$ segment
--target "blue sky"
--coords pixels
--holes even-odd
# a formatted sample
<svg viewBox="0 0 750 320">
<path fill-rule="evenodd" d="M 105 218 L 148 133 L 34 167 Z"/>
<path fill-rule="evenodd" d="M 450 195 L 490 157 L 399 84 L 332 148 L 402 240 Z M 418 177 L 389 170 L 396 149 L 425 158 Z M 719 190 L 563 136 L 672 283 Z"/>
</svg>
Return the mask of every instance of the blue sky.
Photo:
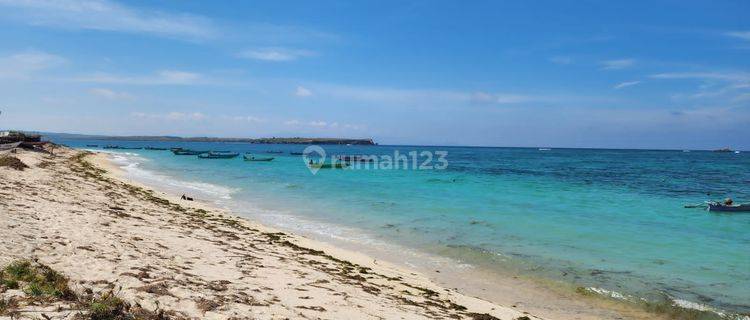
<svg viewBox="0 0 750 320">
<path fill-rule="evenodd" d="M 650 148 L 712 148 L 728 146 L 750 150 L 750 2 L 746 1 L 310 1 L 144 1 L 0 0 L 0 127 L 75 133 L 254 137 L 281 136 L 371 137 L 388 144 Z"/>
</svg>

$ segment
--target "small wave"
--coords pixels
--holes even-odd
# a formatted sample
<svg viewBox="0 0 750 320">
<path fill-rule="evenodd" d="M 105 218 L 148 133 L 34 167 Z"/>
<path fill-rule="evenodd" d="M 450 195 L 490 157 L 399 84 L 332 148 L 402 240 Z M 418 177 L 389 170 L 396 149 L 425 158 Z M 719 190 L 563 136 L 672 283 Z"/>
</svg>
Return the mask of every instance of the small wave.
<svg viewBox="0 0 750 320">
<path fill-rule="evenodd" d="M 137 181 L 147 184 L 155 185 L 179 193 L 185 192 L 186 189 L 204 196 L 226 200 L 232 199 L 232 194 L 239 190 L 209 183 L 194 181 L 187 181 L 168 176 L 141 168 L 142 163 L 149 160 L 138 156 L 137 154 L 127 153 L 112 153 L 112 161 L 126 172 L 129 177 Z"/>
</svg>

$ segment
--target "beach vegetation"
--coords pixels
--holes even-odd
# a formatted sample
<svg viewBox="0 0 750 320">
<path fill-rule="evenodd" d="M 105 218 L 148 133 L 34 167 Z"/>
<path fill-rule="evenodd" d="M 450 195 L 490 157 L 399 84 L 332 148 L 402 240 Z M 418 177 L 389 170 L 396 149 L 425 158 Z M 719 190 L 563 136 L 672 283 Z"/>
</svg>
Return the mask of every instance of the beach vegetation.
<svg viewBox="0 0 750 320">
<path fill-rule="evenodd" d="M 22 288 L 25 293 L 33 297 L 44 298 L 50 297 L 71 300 L 75 298 L 75 295 L 68 285 L 68 279 L 61 274 L 45 265 L 25 260 L 20 260 L 12 263 L 5 267 L 0 274 L 0 282 L 5 287 L 9 289 L 17 289 Z"/>
<path fill-rule="evenodd" d="M 3 156 L 1 157 L 0 158 L 0 167 L 8 167 L 17 170 L 22 171 L 27 168 L 29 168 L 29 166 L 24 163 L 19 159 L 17 157 L 11 156 Z"/>
</svg>

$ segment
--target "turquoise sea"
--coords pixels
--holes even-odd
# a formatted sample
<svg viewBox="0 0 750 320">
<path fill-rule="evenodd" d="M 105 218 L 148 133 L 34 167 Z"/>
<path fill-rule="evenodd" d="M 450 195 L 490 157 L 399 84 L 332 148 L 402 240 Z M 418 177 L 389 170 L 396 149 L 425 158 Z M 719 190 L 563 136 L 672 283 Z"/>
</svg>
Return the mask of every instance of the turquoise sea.
<svg viewBox="0 0 750 320">
<path fill-rule="evenodd" d="M 503 148 L 394 146 L 323 146 L 329 154 L 393 155 L 396 149 L 403 154 L 413 151 L 447 151 L 448 167 L 444 170 L 376 170 L 370 169 L 322 170 L 313 176 L 301 158 L 288 153 L 303 151 L 304 145 L 257 145 L 222 143 L 184 143 L 84 140 L 56 141 L 85 149 L 87 144 L 133 146 L 184 147 L 199 150 L 229 150 L 264 155 L 268 150 L 281 151 L 272 162 L 244 162 L 241 157 L 227 160 L 206 160 L 191 156 L 174 156 L 170 151 L 116 150 L 118 163 L 147 184 L 159 184 L 163 188 L 216 202 L 252 219 L 290 230 L 372 246 L 392 245 L 449 259 L 464 266 L 519 272 L 584 287 L 625 299 L 654 301 L 665 298 L 681 306 L 744 314 L 750 313 L 750 213 L 718 214 L 683 206 L 728 197 L 750 203 L 750 152 L 737 154 L 693 151 Z"/>
</svg>

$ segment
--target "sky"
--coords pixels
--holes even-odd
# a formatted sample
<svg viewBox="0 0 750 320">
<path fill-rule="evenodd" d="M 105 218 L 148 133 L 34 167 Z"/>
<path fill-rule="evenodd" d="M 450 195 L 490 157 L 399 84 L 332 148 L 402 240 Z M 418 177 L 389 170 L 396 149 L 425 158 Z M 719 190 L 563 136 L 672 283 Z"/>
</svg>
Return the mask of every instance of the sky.
<svg viewBox="0 0 750 320">
<path fill-rule="evenodd" d="M 68 0 L 0 0 L 0 128 L 89 134 L 248 137 L 294 136 L 372 138 L 382 144 L 560 147 L 711 149 L 727 146 L 750 151 L 750 1 L 258 1 L 221 1 L 181 0 L 152 1 Z"/>
</svg>

